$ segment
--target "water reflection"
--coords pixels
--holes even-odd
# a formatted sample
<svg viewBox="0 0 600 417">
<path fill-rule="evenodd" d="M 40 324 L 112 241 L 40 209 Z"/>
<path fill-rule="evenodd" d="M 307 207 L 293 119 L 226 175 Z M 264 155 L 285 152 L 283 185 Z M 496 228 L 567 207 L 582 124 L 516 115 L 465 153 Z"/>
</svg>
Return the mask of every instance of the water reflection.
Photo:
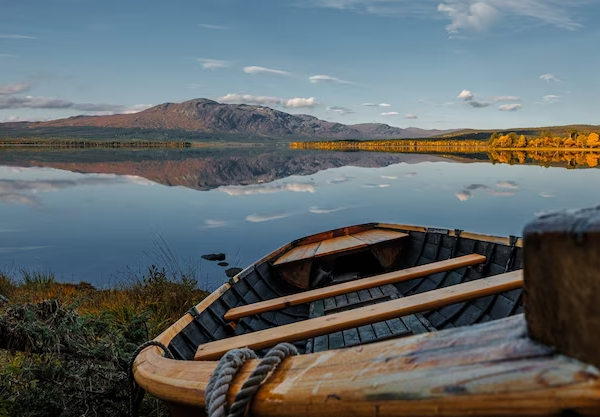
<svg viewBox="0 0 600 417">
<path fill-rule="evenodd" d="M 164 239 L 173 251 L 184 258 L 198 259 L 202 254 L 221 252 L 228 254 L 231 266 L 245 266 L 292 239 L 333 228 L 375 221 L 415 224 L 503 235 L 521 235 L 524 224 L 537 214 L 552 210 L 593 205 L 600 202 L 600 171 L 593 169 L 568 170 L 561 167 L 542 168 L 531 160 L 523 164 L 493 163 L 480 157 L 391 154 L 367 152 L 321 152 L 250 148 L 245 150 L 159 151 L 88 151 L 45 153 L 0 153 L 0 269 L 7 266 L 50 269 L 62 280 L 87 280 L 97 284 L 109 282 L 113 273 L 128 266 L 147 265 L 155 261 L 146 255 L 158 235 Z M 222 268 L 213 263 L 201 261 L 201 278 L 217 285 L 227 279 Z"/>
</svg>

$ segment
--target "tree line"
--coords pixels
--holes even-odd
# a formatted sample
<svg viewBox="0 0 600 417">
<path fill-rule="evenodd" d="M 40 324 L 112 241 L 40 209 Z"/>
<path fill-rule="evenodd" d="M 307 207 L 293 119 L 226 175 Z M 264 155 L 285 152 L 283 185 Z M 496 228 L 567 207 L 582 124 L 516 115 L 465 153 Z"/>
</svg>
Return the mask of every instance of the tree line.
<svg viewBox="0 0 600 417">
<path fill-rule="evenodd" d="M 592 148 L 600 148 L 600 136 L 597 132 L 581 133 L 574 130 L 564 137 L 554 135 L 549 131 L 542 131 L 538 137 L 528 137 L 522 134 L 518 135 L 514 132 L 503 135 L 497 133 L 493 133 L 488 141 L 489 148 L 502 148 L 506 149 L 521 148 L 575 148 L 579 149 Z"/>
<path fill-rule="evenodd" d="M 135 140 L 124 141 L 98 140 L 85 140 L 57 138 L 0 138 L 0 146 L 26 146 L 49 147 L 72 148 L 164 148 L 183 148 L 192 146 L 190 142 L 182 141 L 157 141 Z"/>
</svg>

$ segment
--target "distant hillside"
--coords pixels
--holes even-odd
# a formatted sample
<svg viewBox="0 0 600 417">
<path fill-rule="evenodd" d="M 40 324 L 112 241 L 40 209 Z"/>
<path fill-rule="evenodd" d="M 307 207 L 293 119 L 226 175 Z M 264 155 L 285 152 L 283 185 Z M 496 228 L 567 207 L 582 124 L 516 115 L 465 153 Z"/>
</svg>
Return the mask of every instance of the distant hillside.
<svg viewBox="0 0 600 417">
<path fill-rule="evenodd" d="M 214 139 L 233 140 L 237 138 L 272 139 L 370 139 L 415 138 L 428 137 L 450 132 L 437 130 L 426 130 L 414 128 L 403 129 L 383 124 L 372 123 L 351 125 L 325 121 L 309 115 L 293 115 L 266 107 L 240 104 L 223 104 L 207 99 L 196 99 L 180 103 L 165 103 L 135 114 L 122 114 L 106 116 L 78 116 L 45 122 L 0 124 L 0 137 L 37 136 L 97 137 L 109 139 L 119 138 L 164 139 L 172 138 L 194 140 Z"/>
</svg>

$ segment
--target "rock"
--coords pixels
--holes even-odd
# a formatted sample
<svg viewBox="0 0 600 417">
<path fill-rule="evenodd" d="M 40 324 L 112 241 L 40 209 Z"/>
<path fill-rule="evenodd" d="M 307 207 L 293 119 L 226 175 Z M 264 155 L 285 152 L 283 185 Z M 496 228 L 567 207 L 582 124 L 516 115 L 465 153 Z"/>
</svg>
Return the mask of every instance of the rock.
<svg viewBox="0 0 600 417">
<path fill-rule="evenodd" d="M 218 253 L 220 254 L 210 254 L 202 255 L 201 258 L 210 261 L 223 261 L 226 259 L 226 255 L 222 253 Z"/>
<path fill-rule="evenodd" d="M 233 267 L 226 270 L 225 269 L 225 273 L 228 277 L 232 278 L 244 269 L 237 267 Z"/>
<path fill-rule="evenodd" d="M 227 262 L 219 262 L 218 265 L 219 266 L 225 267 L 229 265 Z"/>
</svg>

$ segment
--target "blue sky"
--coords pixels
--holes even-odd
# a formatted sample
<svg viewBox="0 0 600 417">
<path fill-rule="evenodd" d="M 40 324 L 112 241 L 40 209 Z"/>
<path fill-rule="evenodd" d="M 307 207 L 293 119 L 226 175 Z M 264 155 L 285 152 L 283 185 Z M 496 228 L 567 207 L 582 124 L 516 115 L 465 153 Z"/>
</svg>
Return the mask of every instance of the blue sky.
<svg viewBox="0 0 600 417">
<path fill-rule="evenodd" d="M 292 113 L 306 113 L 342 123 L 381 122 L 396 126 L 446 129 L 451 128 L 500 128 L 578 123 L 599 124 L 600 95 L 600 24 L 600 2 L 596 0 L 286 0 L 270 1 L 218 0 L 163 2 L 153 1 L 25 0 L 3 2 L 0 6 L 0 121 L 62 118 L 78 114 L 106 114 L 138 111 L 151 105 L 203 97 L 223 102 L 262 104 Z"/>
</svg>

